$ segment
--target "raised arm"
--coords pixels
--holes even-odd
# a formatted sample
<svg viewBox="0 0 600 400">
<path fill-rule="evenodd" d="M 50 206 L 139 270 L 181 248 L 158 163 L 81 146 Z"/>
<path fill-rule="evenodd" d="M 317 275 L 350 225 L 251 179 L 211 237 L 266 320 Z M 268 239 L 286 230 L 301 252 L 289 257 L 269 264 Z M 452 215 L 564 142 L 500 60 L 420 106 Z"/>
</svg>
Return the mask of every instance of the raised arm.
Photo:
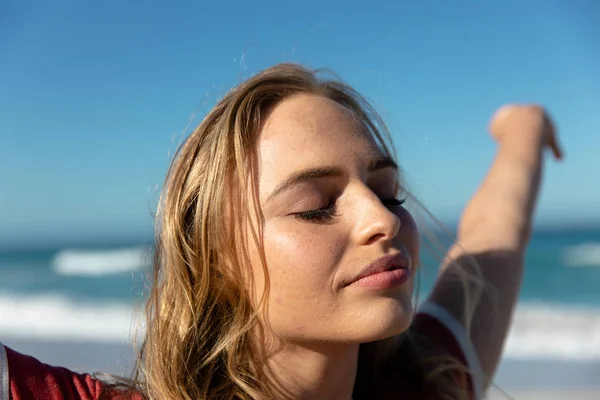
<svg viewBox="0 0 600 400">
<path fill-rule="evenodd" d="M 498 150 L 492 166 L 480 187 L 465 209 L 459 224 L 456 243 L 451 247 L 442 266 L 438 280 L 430 299 L 442 306 L 466 325 L 486 376 L 491 380 L 501 356 L 504 343 L 522 280 L 524 252 L 529 240 L 533 215 L 538 196 L 543 164 L 543 150 L 549 146 L 557 159 L 563 158 L 555 137 L 554 128 L 545 111 L 538 106 L 506 106 L 496 113 L 490 126 L 490 132 L 498 143 Z M 461 268 L 479 277 L 482 287 L 474 283 L 465 288 L 460 272 Z M 474 309 L 469 310 L 468 298 Z"/>
</svg>

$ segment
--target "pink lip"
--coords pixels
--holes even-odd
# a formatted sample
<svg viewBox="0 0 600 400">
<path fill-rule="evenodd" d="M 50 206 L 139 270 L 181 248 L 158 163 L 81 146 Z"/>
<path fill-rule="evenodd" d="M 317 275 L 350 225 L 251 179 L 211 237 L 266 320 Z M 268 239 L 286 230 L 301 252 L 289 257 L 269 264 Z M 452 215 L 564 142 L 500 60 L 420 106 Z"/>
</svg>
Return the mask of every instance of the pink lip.
<svg viewBox="0 0 600 400">
<path fill-rule="evenodd" d="M 367 288 L 378 289 L 385 289 L 401 285 L 407 281 L 410 277 L 411 273 L 408 260 L 400 253 L 385 256 L 368 265 L 359 275 L 350 281 L 346 286 L 353 285 Z"/>
</svg>

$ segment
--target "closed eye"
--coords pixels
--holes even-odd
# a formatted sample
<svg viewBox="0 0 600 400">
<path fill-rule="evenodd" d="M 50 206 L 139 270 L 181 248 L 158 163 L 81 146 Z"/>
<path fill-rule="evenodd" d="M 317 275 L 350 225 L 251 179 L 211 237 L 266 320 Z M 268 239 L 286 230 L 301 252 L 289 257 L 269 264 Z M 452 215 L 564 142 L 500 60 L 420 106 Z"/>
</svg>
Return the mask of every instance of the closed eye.
<svg viewBox="0 0 600 400">
<path fill-rule="evenodd" d="M 332 223 L 337 215 L 336 201 L 334 200 L 326 206 L 321 208 L 295 213 L 293 214 L 297 219 L 310 222 L 325 224 Z M 399 199 L 397 198 L 385 198 L 381 200 L 382 204 L 391 209 L 396 207 L 401 206 L 406 202 L 406 198 Z"/>
<path fill-rule="evenodd" d="M 397 198 L 383 198 L 385 199 L 381 199 L 382 204 L 389 208 L 392 208 L 396 207 L 401 206 L 406 202 L 406 198 L 399 199 Z"/>
<path fill-rule="evenodd" d="M 327 224 L 332 223 L 337 215 L 336 201 L 335 200 L 326 206 L 318 209 L 310 210 L 302 212 L 298 212 L 293 214 L 297 219 L 305 221 L 314 223 Z"/>
</svg>

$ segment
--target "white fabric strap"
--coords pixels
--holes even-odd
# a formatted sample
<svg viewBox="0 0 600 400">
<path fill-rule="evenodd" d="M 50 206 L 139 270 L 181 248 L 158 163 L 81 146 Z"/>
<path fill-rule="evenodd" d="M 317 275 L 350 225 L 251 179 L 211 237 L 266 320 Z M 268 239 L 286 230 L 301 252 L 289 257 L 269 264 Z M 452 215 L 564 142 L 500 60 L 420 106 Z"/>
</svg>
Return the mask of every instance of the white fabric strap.
<svg viewBox="0 0 600 400">
<path fill-rule="evenodd" d="M 444 325 L 453 335 L 457 341 L 465 358 L 471 374 L 475 398 L 477 400 L 484 400 L 484 374 L 481 366 L 480 361 L 473 344 L 468 335 L 463 325 L 451 314 L 441 306 L 431 301 L 427 301 L 420 306 L 418 312 L 424 314 L 428 315 L 434 318 Z"/>
<path fill-rule="evenodd" d="M 5 346 L 0 342 L 0 400 L 9 400 L 9 376 L 8 363 Z"/>
</svg>

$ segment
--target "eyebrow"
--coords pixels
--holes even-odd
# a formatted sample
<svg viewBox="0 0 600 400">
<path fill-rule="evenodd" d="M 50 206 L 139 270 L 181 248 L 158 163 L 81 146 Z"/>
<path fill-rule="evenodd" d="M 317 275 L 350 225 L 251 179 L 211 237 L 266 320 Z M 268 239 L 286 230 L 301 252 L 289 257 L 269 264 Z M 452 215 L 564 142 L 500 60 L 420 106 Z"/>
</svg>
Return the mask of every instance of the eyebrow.
<svg viewBox="0 0 600 400">
<path fill-rule="evenodd" d="M 343 175 L 342 169 L 338 167 L 318 167 L 300 171 L 293 174 L 275 188 L 268 197 L 265 203 L 269 202 L 272 198 L 291 187 L 300 183 L 328 177 L 338 177 Z M 386 156 L 373 159 L 368 163 L 368 172 L 374 172 L 386 168 L 398 169 L 397 164 L 389 157 Z"/>
</svg>

